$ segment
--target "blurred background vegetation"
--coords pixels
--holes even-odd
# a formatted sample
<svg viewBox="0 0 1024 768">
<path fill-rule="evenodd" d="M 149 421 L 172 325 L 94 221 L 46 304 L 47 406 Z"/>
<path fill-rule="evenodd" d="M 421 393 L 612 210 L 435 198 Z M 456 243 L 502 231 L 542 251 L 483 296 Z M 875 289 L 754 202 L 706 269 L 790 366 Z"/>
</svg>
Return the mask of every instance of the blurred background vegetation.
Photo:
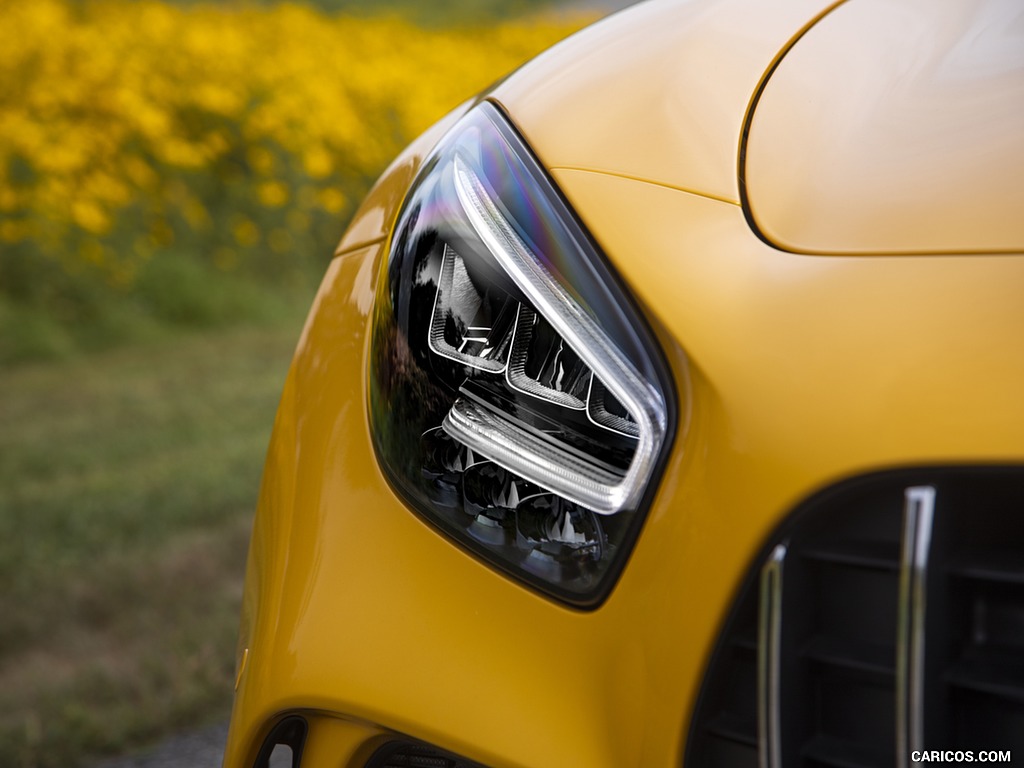
<svg viewBox="0 0 1024 768">
<path fill-rule="evenodd" d="M 372 180 L 399 149 L 440 115 L 576 25 L 570 19 L 545 17 L 486 19 L 498 0 L 483 0 L 469 20 L 456 23 L 453 9 L 471 2 L 439 3 L 445 10 L 426 27 L 400 15 L 368 16 L 369 0 L 322 0 L 327 6 L 354 5 L 361 14 L 328 13 L 297 4 L 174 4 L 149 0 L 0 0 L 4 41 L 0 53 L 0 363 L 45 358 L 152 337 L 169 327 L 221 325 L 235 321 L 276 321 L 295 292 L 308 293 L 344 223 Z M 409 3 L 416 16 L 426 16 L 425 3 Z M 398 0 L 384 0 L 383 8 L 399 10 Z M 518 0 L 518 6 L 538 5 L 540 0 Z"/>
<path fill-rule="evenodd" d="M 176 729 L 226 718 L 232 693 L 235 637 L 248 532 L 273 413 L 302 317 L 346 221 L 375 177 L 406 142 L 454 106 L 539 51 L 593 19 L 602 3 L 557 3 L 552 0 L 325 0 L 314 3 L 140 0 L 0 0 L 0 675 L 0 766 L 72 766 L 142 745 Z"/>
</svg>

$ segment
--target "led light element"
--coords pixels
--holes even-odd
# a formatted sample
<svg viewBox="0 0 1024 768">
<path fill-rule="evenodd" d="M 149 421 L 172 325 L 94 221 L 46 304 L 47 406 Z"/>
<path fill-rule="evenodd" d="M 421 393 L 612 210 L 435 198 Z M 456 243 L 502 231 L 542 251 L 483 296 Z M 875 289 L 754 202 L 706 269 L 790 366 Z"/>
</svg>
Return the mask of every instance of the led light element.
<svg viewBox="0 0 1024 768">
<path fill-rule="evenodd" d="M 560 471 L 557 455 L 533 453 L 533 442 L 523 438 L 512 451 L 498 450 L 491 457 L 511 470 L 520 472 L 535 482 L 603 514 L 609 514 L 637 505 L 665 431 L 665 406 L 660 394 L 642 379 L 597 324 L 551 276 L 499 211 L 476 174 L 456 155 L 454 159 L 456 193 L 476 233 L 527 298 L 625 407 L 638 426 L 639 445 L 624 477 L 600 481 L 579 464 L 569 472 Z M 448 419 L 444 428 L 457 439 L 486 453 L 488 435 L 493 438 L 496 432 L 493 424 L 487 434 L 474 431 L 472 419 Z"/>
<path fill-rule="evenodd" d="M 383 469 L 415 510 L 473 552 L 538 588 L 580 605 L 595 604 L 607 594 L 633 543 L 660 463 L 668 450 L 671 384 L 643 320 L 522 140 L 493 106 L 483 103 L 455 126 L 424 165 L 399 218 L 376 302 L 371 357 L 370 400 L 374 442 Z"/>
<path fill-rule="evenodd" d="M 510 387 L 570 408 L 582 410 L 586 407 L 587 394 L 592 378 L 591 371 L 576 354 L 542 317 L 524 305 L 520 304 L 514 332 L 514 338 L 506 373 L 506 380 Z"/>
<path fill-rule="evenodd" d="M 505 369 L 512 325 L 515 320 L 518 304 L 506 296 L 494 296 L 492 291 L 478 292 L 467 272 L 464 261 L 447 245 L 441 261 L 441 269 L 429 336 L 430 348 L 438 354 L 482 370 L 500 372 Z"/>
<path fill-rule="evenodd" d="M 606 499 L 607 489 L 617 487 L 622 482 L 622 475 L 605 468 L 559 444 L 557 440 L 545 440 L 541 435 L 524 430 L 486 408 L 467 400 L 457 399 L 443 422 L 443 429 L 456 440 L 539 485 L 596 510 Z"/>
</svg>

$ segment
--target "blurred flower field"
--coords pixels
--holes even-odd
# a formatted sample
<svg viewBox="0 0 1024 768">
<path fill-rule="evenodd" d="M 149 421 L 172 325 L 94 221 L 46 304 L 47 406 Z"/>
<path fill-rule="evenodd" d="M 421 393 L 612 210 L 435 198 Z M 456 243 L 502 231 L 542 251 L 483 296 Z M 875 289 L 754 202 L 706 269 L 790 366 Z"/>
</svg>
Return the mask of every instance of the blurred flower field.
<svg viewBox="0 0 1024 768">
<path fill-rule="evenodd" d="M 584 18 L 548 17 L 508 20 L 489 27 L 420 27 L 396 16 L 349 18 L 290 3 L 256 6 L 238 3 L 179 5 L 149 0 L 0 0 L 0 353 L 0 361 L 52 356 L 82 347 L 110 345 L 164 325 L 206 325 L 262 315 L 260 284 L 283 291 L 315 280 L 358 201 L 380 171 L 405 143 L 444 113 L 538 51 L 582 25 Z"/>
<path fill-rule="evenodd" d="M 0 767 L 69 768 L 145 746 L 173 731 L 225 720 L 230 707 L 242 574 L 260 467 L 287 365 L 305 309 L 348 219 L 375 177 L 413 136 L 510 69 L 591 19 L 581 16 L 484 17 L 469 7 L 539 7 L 541 0 L 386 0 L 406 15 L 355 17 L 269 0 L 0 0 L 0 445 Z M 364 11 L 379 0 L 315 0 L 327 8 L 350 2 Z"/>
</svg>

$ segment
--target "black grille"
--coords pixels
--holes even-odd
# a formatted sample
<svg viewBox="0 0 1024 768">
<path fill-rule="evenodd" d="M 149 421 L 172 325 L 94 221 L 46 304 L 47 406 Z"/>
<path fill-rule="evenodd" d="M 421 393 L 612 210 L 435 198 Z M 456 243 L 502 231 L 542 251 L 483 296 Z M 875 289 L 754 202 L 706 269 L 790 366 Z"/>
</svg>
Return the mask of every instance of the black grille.
<svg viewBox="0 0 1024 768">
<path fill-rule="evenodd" d="M 484 768 L 479 764 L 466 760 L 455 755 L 418 742 L 396 741 L 386 744 L 376 751 L 367 763 L 365 768 Z"/>
<path fill-rule="evenodd" d="M 1024 754 L 1024 471 L 1014 468 L 956 468 L 883 473 L 847 482 L 816 496 L 793 514 L 770 541 L 743 588 L 715 650 L 703 684 L 687 747 L 687 767 L 721 766 L 731 768 L 908 766 L 913 750 L 1013 750 Z"/>
</svg>

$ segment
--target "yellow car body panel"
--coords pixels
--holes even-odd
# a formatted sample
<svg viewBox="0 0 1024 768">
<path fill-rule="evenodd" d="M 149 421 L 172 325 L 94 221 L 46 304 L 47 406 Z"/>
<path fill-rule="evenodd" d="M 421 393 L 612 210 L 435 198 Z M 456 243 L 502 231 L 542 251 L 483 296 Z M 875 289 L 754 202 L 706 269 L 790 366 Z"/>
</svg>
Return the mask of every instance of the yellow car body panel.
<svg viewBox="0 0 1024 768">
<path fill-rule="evenodd" d="M 796 504 L 829 484 L 858 473 L 908 465 L 1024 464 L 1024 359 L 1018 348 L 1024 333 L 1024 256 L 817 257 L 781 252 L 753 232 L 739 203 L 738 150 L 747 106 L 782 52 L 827 8 L 796 2 L 782 11 L 729 0 L 709 8 L 670 3 L 621 15 L 549 53 L 495 89 L 494 99 L 503 105 L 635 297 L 658 337 L 676 385 L 680 407 L 675 442 L 635 549 L 610 596 L 596 611 L 569 609 L 491 568 L 430 527 L 398 498 L 377 465 L 368 420 L 368 353 L 375 294 L 397 212 L 424 156 L 464 107 L 403 154 L 382 178 L 353 222 L 324 278 L 294 358 L 276 421 L 252 538 L 239 647 L 248 653 L 236 694 L 225 767 L 250 768 L 269 730 L 285 715 L 302 714 L 310 724 L 302 766 L 361 766 L 388 734 L 404 734 L 495 768 L 678 766 L 708 658 L 735 595 L 770 533 Z M 615 25 L 657 27 L 650 45 L 617 48 Z M 591 65 L 614 59 L 635 76 L 601 82 Z M 750 44 L 722 50 L 731 28 Z M 664 110 L 653 125 L 638 118 L 649 109 Z M 608 108 L 634 118 L 602 121 Z M 658 164 L 667 146 L 679 152 Z"/>
</svg>

